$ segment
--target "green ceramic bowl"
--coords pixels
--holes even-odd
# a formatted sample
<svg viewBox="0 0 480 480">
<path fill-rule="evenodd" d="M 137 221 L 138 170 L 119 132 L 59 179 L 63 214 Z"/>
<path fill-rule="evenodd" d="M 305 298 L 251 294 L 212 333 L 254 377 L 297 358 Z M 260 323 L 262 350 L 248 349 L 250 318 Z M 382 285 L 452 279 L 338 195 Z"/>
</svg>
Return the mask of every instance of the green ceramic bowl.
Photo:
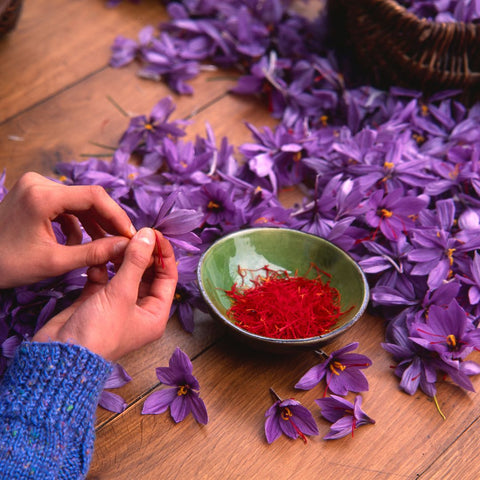
<svg viewBox="0 0 480 480">
<path fill-rule="evenodd" d="M 294 230 L 278 228 L 254 228 L 235 232 L 216 241 L 202 256 L 198 264 L 197 275 L 201 293 L 216 318 L 220 320 L 235 337 L 257 349 L 273 352 L 284 352 L 305 349 L 313 349 L 329 342 L 343 333 L 359 320 L 366 308 L 369 298 L 369 290 L 365 276 L 356 262 L 344 251 L 328 241 L 313 235 Z M 304 276 L 312 262 L 324 271 L 332 275 L 330 284 L 339 290 L 341 298 L 341 311 L 349 311 L 341 317 L 335 329 L 325 335 L 302 339 L 276 339 L 253 334 L 235 325 L 226 315 L 231 303 L 224 290 L 230 290 L 234 283 L 241 284 L 241 278 L 238 272 L 238 266 L 254 270 L 268 265 L 273 269 L 284 269 L 292 273 L 296 272 Z"/>
</svg>

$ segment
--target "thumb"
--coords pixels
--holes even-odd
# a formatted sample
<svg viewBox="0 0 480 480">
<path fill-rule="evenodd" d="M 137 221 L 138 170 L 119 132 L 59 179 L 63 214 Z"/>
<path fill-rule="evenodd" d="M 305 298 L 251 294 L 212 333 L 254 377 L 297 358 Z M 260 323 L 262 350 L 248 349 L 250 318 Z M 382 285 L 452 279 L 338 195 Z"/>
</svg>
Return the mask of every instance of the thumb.
<svg viewBox="0 0 480 480">
<path fill-rule="evenodd" d="M 133 293 L 137 296 L 139 285 L 146 270 L 151 263 L 151 259 L 155 246 L 155 232 L 150 228 L 143 228 L 137 232 L 131 240 L 124 253 L 124 259 L 110 285 L 113 288 L 124 290 L 125 295 L 129 296 Z"/>
</svg>

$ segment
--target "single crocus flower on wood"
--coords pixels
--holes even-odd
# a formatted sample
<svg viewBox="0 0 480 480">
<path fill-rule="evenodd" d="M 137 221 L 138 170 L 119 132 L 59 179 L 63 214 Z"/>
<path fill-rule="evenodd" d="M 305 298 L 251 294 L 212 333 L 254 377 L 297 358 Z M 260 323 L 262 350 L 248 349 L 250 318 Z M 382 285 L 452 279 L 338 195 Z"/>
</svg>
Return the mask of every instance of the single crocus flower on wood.
<svg viewBox="0 0 480 480">
<path fill-rule="evenodd" d="M 321 409 L 321 414 L 324 418 L 332 423 L 330 431 L 324 438 L 325 440 L 341 438 L 351 433 L 353 437 L 355 429 L 362 425 L 376 423 L 361 409 L 362 397 L 357 395 L 353 403 L 341 397 L 332 394 L 330 397 L 323 398 L 315 400 Z"/>
<path fill-rule="evenodd" d="M 303 390 L 309 390 L 316 386 L 325 377 L 327 386 L 326 384 L 325 394 L 328 389 L 334 393 L 340 395 L 345 395 L 350 391 L 356 392 L 367 391 L 369 388 L 367 379 L 361 370 L 369 367 L 372 363 L 370 359 L 364 355 L 356 353 L 347 353 L 358 348 L 358 342 L 353 342 L 340 349 L 333 352 L 328 356 L 325 361 L 309 369 L 294 387 Z"/>
<path fill-rule="evenodd" d="M 265 413 L 266 420 L 265 423 L 265 433 L 268 443 L 272 443 L 275 440 L 283 433 L 293 439 L 300 437 L 306 443 L 306 435 L 318 435 L 318 428 L 314 419 L 309 410 L 294 399 L 290 399 L 282 400 L 271 388 L 270 390 L 272 395 L 276 401 Z"/>
<path fill-rule="evenodd" d="M 198 381 L 192 373 L 193 367 L 189 357 L 177 346 L 169 361 L 169 367 L 160 367 L 156 369 L 157 378 L 164 384 L 171 386 L 171 388 L 163 389 L 152 393 L 146 400 L 143 407 L 142 414 L 159 414 L 165 412 L 170 406 L 170 413 L 174 421 L 177 423 L 183 420 L 191 412 L 196 421 L 205 425 L 208 421 L 208 414 L 204 403 L 199 394 L 199 385 Z"/>
</svg>

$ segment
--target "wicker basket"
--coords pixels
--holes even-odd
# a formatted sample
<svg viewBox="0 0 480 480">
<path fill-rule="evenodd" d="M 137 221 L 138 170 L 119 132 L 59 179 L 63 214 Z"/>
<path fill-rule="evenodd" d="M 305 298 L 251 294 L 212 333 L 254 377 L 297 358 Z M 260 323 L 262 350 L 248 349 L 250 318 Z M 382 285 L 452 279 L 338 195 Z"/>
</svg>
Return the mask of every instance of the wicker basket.
<svg viewBox="0 0 480 480">
<path fill-rule="evenodd" d="M 464 93 L 464 101 L 471 102 L 480 98 L 480 25 L 460 22 L 454 23 L 441 23 L 419 18 L 401 6 L 394 0 L 328 0 L 329 18 L 337 46 L 347 52 L 352 52 L 357 63 L 367 74 L 373 85 L 383 88 L 394 85 L 420 90 L 428 94 L 447 89 L 462 89 Z"/>
<path fill-rule="evenodd" d="M 19 18 L 22 6 L 22 0 L 9 0 L 11 1 L 0 0 L 0 36 L 14 29 L 16 25 Z"/>
</svg>

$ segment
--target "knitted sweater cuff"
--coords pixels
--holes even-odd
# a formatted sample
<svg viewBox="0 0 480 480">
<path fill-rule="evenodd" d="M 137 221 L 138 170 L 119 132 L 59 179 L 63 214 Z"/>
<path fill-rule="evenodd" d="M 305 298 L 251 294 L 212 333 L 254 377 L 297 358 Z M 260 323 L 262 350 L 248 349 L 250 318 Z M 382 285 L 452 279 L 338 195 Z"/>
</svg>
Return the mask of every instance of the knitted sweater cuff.
<svg viewBox="0 0 480 480">
<path fill-rule="evenodd" d="M 101 391 L 112 370 L 112 365 L 101 357 L 80 346 L 74 344 L 25 342 L 18 347 L 13 362 L 6 372 L 0 388 L 2 415 L 24 417 L 32 426 L 48 423 L 57 424 L 62 421 L 69 422 L 73 419 L 80 425 L 84 419 L 88 419 L 90 424 L 92 415 L 95 411 Z"/>
</svg>

